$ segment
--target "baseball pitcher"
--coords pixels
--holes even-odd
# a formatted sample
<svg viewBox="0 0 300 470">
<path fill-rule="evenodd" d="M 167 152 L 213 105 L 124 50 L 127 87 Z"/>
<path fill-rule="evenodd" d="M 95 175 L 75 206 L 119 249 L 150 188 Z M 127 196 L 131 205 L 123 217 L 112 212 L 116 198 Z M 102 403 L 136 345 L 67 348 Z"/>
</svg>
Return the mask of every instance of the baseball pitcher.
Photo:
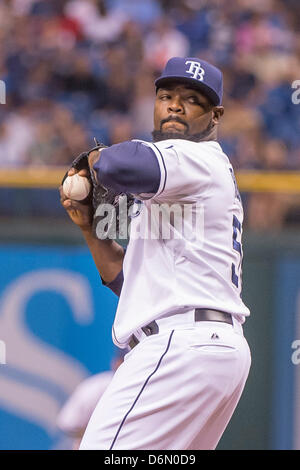
<svg viewBox="0 0 300 470">
<path fill-rule="evenodd" d="M 243 335 L 243 323 L 250 312 L 241 299 L 242 233 L 243 209 L 232 166 L 217 140 L 217 129 L 224 110 L 222 104 L 222 71 L 201 59 L 176 57 L 169 60 L 156 83 L 153 142 L 137 140 L 128 141 L 106 148 L 100 146 L 83 155 L 84 165 L 71 168 L 69 175 L 76 173 L 91 178 L 94 189 L 92 202 L 83 204 L 68 198 L 61 192 L 62 203 L 73 221 L 80 227 L 91 252 L 104 284 L 120 296 L 112 333 L 114 342 L 119 347 L 129 347 L 130 351 L 95 408 L 81 443 L 80 449 L 133 450 L 147 449 L 180 450 L 215 449 L 238 403 L 246 382 L 251 361 L 249 347 Z M 130 238 L 126 251 L 107 234 L 105 239 L 97 230 L 103 219 L 95 217 L 95 196 L 101 192 L 114 191 L 114 204 L 122 194 L 129 200 Z M 120 226 L 120 212 L 116 218 Z"/>
</svg>

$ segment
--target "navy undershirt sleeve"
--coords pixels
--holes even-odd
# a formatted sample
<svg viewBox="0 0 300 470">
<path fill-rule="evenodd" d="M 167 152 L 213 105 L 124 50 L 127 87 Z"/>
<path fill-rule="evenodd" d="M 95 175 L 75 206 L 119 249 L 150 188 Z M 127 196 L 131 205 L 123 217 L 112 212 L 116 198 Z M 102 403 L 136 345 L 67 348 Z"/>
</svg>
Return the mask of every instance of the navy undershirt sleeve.
<svg viewBox="0 0 300 470">
<path fill-rule="evenodd" d="M 128 141 L 118 144 L 116 144 L 102 150 L 100 159 L 95 163 L 93 167 L 97 174 L 97 178 L 100 183 L 107 187 L 115 189 L 116 191 L 125 192 L 136 194 L 144 193 L 155 194 L 158 190 L 160 182 L 160 170 L 158 162 L 154 152 L 151 148 L 140 142 Z"/>
<path fill-rule="evenodd" d="M 121 292 L 123 284 L 124 279 L 123 272 L 123 268 L 119 273 L 114 280 L 109 283 L 104 283 L 106 282 L 102 281 L 104 285 L 110 289 L 119 297 L 120 297 Z"/>
</svg>

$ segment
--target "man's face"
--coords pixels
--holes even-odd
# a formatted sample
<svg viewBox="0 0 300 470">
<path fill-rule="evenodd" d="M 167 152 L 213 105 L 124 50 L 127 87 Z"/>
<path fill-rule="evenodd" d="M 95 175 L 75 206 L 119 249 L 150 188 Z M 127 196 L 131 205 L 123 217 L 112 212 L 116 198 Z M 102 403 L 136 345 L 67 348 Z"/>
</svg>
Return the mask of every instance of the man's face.
<svg viewBox="0 0 300 470">
<path fill-rule="evenodd" d="M 163 134 L 180 136 L 181 134 L 183 139 L 189 136 L 199 134 L 207 130 L 214 118 L 214 114 L 213 110 L 217 108 L 212 105 L 207 97 L 197 90 L 188 87 L 188 85 L 177 83 L 168 84 L 165 88 L 159 88 L 156 97 L 154 111 L 154 130 Z"/>
</svg>

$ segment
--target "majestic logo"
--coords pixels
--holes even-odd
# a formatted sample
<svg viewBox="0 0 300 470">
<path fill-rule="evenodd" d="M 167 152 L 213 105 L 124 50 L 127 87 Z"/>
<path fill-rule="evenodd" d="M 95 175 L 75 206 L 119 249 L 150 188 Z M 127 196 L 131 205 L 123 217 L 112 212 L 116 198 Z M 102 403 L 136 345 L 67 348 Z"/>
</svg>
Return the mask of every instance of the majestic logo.
<svg viewBox="0 0 300 470">
<path fill-rule="evenodd" d="M 186 70 L 186 73 L 188 73 L 192 75 L 192 78 L 196 79 L 203 82 L 205 71 L 201 66 L 200 62 L 190 61 L 186 61 L 185 64 L 187 65 L 189 64 L 190 66 L 188 70 Z"/>
</svg>

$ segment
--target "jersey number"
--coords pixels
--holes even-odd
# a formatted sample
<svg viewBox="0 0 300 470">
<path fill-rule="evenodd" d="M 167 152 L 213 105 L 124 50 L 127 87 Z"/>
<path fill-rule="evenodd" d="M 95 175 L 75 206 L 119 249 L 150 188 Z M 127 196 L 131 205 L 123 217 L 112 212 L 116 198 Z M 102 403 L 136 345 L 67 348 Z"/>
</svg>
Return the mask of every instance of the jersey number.
<svg viewBox="0 0 300 470">
<path fill-rule="evenodd" d="M 238 235 L 238 231 L 241 235 L 241 224 L 235 215 L 233 217 L 233 249 L 239 253 L 240 257 L 240 259 L 238 267 L 238 272 L 240 272 L 242 257 L 242 246 L 240 242 L 239 243 L 237 239 Z M 234 263 L 232 263 L 232 280 L 233 284 L 237 287 L 239 287 L 240 276 L 236 272 L 236 267 Z"/>
</svg>

